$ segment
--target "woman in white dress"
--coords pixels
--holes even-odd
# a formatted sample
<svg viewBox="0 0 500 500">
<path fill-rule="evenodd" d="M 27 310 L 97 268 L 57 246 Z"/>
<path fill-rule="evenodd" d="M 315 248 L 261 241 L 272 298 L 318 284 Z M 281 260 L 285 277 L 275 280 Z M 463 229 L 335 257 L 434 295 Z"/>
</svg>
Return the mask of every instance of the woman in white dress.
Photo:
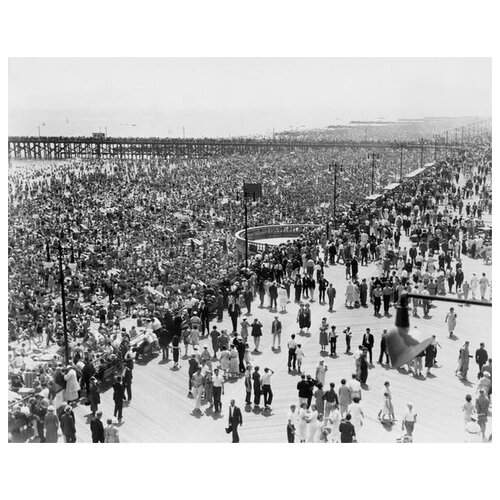
<svg viewBox="0 0 500 500">
<path fill-rule="evenodd" d="M 345 304 L 346 307 L 353 307 L 355 298 L 354 295 L 354 286 L 350 280 L 346 287 L 346 291 L 345 296 L 346 297 Z"/>
<path fill-rule="evenodd" d="M 238 354 L 235 348 L 233 347 L 230 352 L 229 363 L 229 376 L 233 378 L 239 376 L 239 361 Z"/>
<path fill-rule="evenodd" d="M 306 403 L 304 403 L 299 410 L 298 415 L 298 424 L 297 431 L 299 440 L 301 443 L 305 443 L 306 439 L 308 423 L 309 416 Z"/>
<path fill-rule="evenodd" d="M 230 362 L 230 352 L 225 349 L 220 352 L 220 369 L 223 370 L 224 377 L 228 376 L 227 375 L 227 371 L 229 370 Z"/>
<path fill-rule="evenodd" d="M 286 307 L 288 299 L 287 293 L 285 288 L 284 286 L 280 286 L 278 290 L 278 303 L 281 310 L 281 312 L 286 312 Z"/>
<path fill-rule="evenodd" d="M 66 382 L 66 387 L 64 391 L 65 399 L 68 402 L 72 402 L 78 400 L 78 391 L 80 391 L 80 386 L 77 379 L 76 371 L 68 364 L 66 374 L 64 375 L 64 379 Z"/>
<path fill-rule="evenodd" d="M 319 425 L 318 420 L 318 413 L 316 405 L 312 404 L 309 413 L 309 419 L 307 437 L 307 443 L 313 443 L 317 433 Z"/>
<path fill-rule="evenodd" d="M 341 422 L 341 414 L 337 404 L 335 402 L 329 414 L 327 425 L 330 430 L 329 437 L 330 442 L 335 443 L 339 443 L 340 439 L 339 427 Z"/>
<path fill-rule="evenodd" d="M 358 436 L 361 426 L 362 428 L 364 417 L 364 413 L 362 408 L 359 402 L 360 401 L 358 397 L 353 397 L 353 402 L 349 405 L 348 409 L 348 413 L 351 414 L 351 422 L 355 428 L 356 436 Z"/>
</svg>

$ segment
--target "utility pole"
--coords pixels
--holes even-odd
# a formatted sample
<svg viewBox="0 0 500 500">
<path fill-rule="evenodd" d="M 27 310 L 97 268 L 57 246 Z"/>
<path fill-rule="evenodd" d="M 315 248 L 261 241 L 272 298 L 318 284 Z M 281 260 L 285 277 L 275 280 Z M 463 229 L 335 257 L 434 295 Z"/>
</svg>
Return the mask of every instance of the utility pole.
<svg viewBox="0 0 500 500">
<path fill-rule="evenodd" d="M 369 153 L 368 155 L 368 159 L 372 158 L 371 187 L 371 194 L 374 194 L 375 174 L 375 163 L 376 159 L 379 159 L 380 155 L 377 153 Z"/>
<path fill-rule="evenodd" d="M 420 163 L 420 167 L 423 168 L 423 164 L 424 148 L 424 142 L 422 138 L 421 141 L 421 152 Z"/>
<path fill-rule="evenodd" d="M 244 207 L 245 229 L 245 268 L 249 269 L 248 268 L 248 219 L 247 198 L 247 192 L 245 188 L 244 190 L 243 196 L 244 198 Z"/>
<path fill-rule="evenodd" d="M 69 363 L 69 347 L 68 342 L 67 321 L 66 308 L 65 293 L 65 289 L 64 276 L 62 262 L 62 248 L 61 241 L 59 241 L 58 252 L 59 250 L 59 274 L 61 290 L 62 311 L 63 321 L 64 348 L 66 365 L 70 364 Z"/>
<path fill-rule="evenodd" d="M 403 149 L 404 145 L 405 144 L 401 143 L 400 148 L 400 172 L 399 181 L 401 184 L 403 177 Z"/>
</svg>

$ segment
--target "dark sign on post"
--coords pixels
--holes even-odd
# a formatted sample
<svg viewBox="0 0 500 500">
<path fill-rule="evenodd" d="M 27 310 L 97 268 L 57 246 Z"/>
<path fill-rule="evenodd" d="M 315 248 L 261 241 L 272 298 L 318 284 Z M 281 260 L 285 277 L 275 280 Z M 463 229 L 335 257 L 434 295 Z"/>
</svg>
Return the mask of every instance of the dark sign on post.
<svg viewBox="0 0 500 500">
<path fill-rule="evenodd" d="M 243 186 L 243 191 L 246 196 L 251 199 L 255 200 L 259 198 L 262 198 L 262 184 L 260 183 L 244 183 Z"/>
</svg>

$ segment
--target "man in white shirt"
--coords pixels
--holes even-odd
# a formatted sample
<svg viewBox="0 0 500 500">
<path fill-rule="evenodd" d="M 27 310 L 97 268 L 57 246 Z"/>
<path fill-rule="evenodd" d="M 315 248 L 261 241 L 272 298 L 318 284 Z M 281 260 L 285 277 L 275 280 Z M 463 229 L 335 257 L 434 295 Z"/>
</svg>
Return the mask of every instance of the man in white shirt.
<svg viewBox="0 0 500 500">
<path fill-rule="evenodd" d="M 223 377 L 219 373 L 219 369 L 214 369 L 214 374 L 212 379 L 213 383 L 213 388 L 214 412 L 220 412 L 222 407 L 221 402 L 221 396 L 224 392 L 224 381 Z"/>
<path fill-rule="evenodd" d="M 356 374 L 352 374 L 352 378 L 350 382 L 347 385 L 351 395 L 351 399 L 355 397 L 358 397 L 361 401 L 361 386 L 360 382 L 356 379 Z"/>
<path fill-rule="evenodd" d="M 288 342 L 287 344 L 288 352 L 288 368 L 289 372 L 292 368 L 292 364 L 294 372 L 296 369 L 296 361 L 297 359 L 296 354 L 297 344 L 295 340 L 295 334 L 292 334 L 291 338 Z"/>
<path fill-rule="evenodd" d="M 271 388 L 271 377 L 274 373 L 274 371 L 267 367 L 264 369 L 264 373 L 261 378 L 261 384 L 263 396 L 264 400 L 265 410 L 271 410 L 270 406 L 273 398 L 273 394 Z"/>
</svg>

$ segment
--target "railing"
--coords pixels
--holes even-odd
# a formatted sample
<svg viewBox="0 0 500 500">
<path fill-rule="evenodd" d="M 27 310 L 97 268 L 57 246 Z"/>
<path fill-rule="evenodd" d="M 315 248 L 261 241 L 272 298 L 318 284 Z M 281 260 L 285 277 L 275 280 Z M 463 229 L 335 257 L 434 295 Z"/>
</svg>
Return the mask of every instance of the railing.
<svg viewBox="0 0 500 500">
<path fill-rule="evenodd" d="M 285 224 L 281 225 L 270 225 L 248 228 L 248 239 L 249 243 L 248 250 L 250 254 L 260 253 L 276 245 L 269 243 L 259 243 L 254 240 L 277 238 L 296 238 L 312 230 L 321 228 L 321 226 L 313 224 Z M 245 229 L 238 231 L 235 235 L 235 248 L 242 256 L 245 252 Z"/>
</svg>

